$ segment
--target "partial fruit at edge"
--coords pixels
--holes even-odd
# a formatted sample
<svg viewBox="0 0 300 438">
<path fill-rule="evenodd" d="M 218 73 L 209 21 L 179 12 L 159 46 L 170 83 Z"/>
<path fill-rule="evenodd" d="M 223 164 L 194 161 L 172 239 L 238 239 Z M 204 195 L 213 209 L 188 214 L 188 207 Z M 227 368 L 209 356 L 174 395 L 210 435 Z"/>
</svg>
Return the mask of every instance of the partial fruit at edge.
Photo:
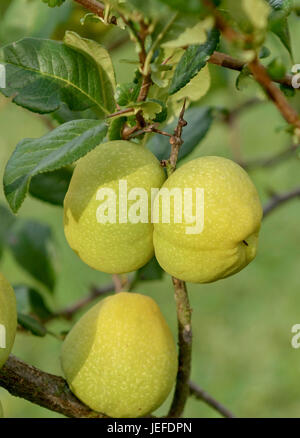
<svg viewBox="0 0 300 438">
<path fill-rule="evenodd" d="M 17 326 L 17 319 L 16 300 L 14 290 L 2 274 L 0 272 L 0 368 L 2 367 L 8 358 L 13 346 L 15 338 Z"/>
</svg>

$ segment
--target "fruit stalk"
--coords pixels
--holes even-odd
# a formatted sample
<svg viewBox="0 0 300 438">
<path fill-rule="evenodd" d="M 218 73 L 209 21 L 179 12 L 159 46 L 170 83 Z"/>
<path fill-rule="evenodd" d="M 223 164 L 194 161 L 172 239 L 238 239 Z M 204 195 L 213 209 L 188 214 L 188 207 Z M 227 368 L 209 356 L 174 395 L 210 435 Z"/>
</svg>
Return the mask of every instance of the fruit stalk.
<svg viewBox="0 0 300 438">
<path fill-rule="evenodd" d="M 188 294 L 185 282 L 172 277 L 174 287 L 176 304 L 177 308 L 178 328 L 179 359 L 177 379 L 174 396 L 168 415 L 168 417 L 176 418 L 181 416 L 184 410 L 185 405 L 190 393 L 189 388 L 189 380 L 191 368 L 192 340 L 191 311 Z"/>
</svg>

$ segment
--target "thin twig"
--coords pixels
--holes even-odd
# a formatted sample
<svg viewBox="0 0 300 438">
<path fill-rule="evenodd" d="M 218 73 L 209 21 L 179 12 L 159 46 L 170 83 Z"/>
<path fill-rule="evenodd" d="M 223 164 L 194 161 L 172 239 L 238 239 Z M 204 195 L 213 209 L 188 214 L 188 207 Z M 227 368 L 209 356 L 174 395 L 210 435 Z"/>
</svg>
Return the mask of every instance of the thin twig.
<svg viewBox="0 0 300 438">
<path fill-rule="evenodd" d="M 50 132 L 56 128 L 55 124 L 52 119 L 48 116 L 47 115 L 43 115 L 35 113 L 34 113 L 44 124 Z"/>
<path fill-rule="evenodd" d="M 133 138 L 143 134 L 146 133 L 157 133 L 164 136 L 171 137 L 174 135 L 164 131 L 163 131 L 159 129 L 154 125 L 147 125 L 146 127 L 133 133 L 129 136 L 129 138 Z"/>
<path fill-rule="evenodd" d="M 40 406 L 59 413 L 71 418 L 107 418 L 106 415 L 93 411 L 78 400 L 70 390 L 66 381 L 61 377 L 47 373 L 25 363 L 14 356 L 10 356 L 5 364 L 0 371 L 0 385 L 14 396 L 21 397 Z"/>
<path fill-rule="evenodd" d="M 241 163 L 242 167 L 243 167 L 247 170 L 250 170 L 262 167 L 270 167 L 274 165 L 276 165 L 289 158 L 295 156 L 295 152 L 296 152 L 300 145 L 300 144 L 296 144 L 298 145 L 294 145 L 290 146 L 274 155 L 272 155 L 268 157 L 257 159 L 250 160 L 246 162 Z"/>
<path fill-rule="evenodd" d="M 51 315 L 50 320 L 55 318 L 60 317 L 67 319 L 71 319 L 75 313 L 97 298 L 101 296 L 114 291 L 115 290 L 115 286 L 114 282 L 109 284 L 98 288 L 92 286 L 90 293 L 70 306 L 58 311 Z"/>
<path fill-rule="evenodd" d="M 275 194 L 266 204 L 263 209 L 263 216 L 264 218 L 277 208 L 288 201 L 298 197 L 300 198 L 300 187 L 299 187 L 287 192 L 279 194 Z"/>
<path fill-rule="evenodd" d="M 211 407 L 218 412 L 224 417 L 229 418 L 236 418 L 236 416 L 229 410 L 219 402 L 216 400 L 209 394 L 208 393 L 193 382 L 190 382 L 189 385 L 190 395 L 201 401 L 202 401 Z"/>
<path fill-rule="evenodd" d="M 132 108 L 125 108 L 127 109 L 123 109 L 108 115 L 108 116 L 105 117 L 107 118 L 111 118 L 121 116 L 124 114 L 126 114 L 134 111 L 134 109 Z"/>
</svg>

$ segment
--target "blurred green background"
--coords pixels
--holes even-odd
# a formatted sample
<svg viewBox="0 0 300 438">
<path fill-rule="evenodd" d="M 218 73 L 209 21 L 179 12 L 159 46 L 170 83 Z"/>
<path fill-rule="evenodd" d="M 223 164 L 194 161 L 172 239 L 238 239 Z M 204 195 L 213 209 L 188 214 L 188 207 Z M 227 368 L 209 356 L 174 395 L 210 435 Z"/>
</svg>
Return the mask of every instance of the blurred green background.
<svg viewBox="0 0 300 438">
<path fill-rule="evenodd" d="M 299 271 L 300 253 L 300 201 L 294 200 L 279 208 L 264 220 L 261 230 L 259 252 L 254 262 L 236 276 L 208 285 L 188 285 L 193 312 L 193 350 L 192 379 L 240 417 L 300 417 L 300 351 L 291 347 L 291 327 L 300 321 L 300 290 Z M 45 5 L 34 6 L 40 0 L 23 0 L 11 2 L 4 0 L 0 6 L 1 21 L 0 46 L 26 35 L 61 38 L 65 29 L 71 29 L 102 42 L 111 52 L 120 82 L 131 81 L 135 66 L 119 62 L 124 58 L 137 58 L 132 43 L 124 43 L 124 32 L 114 29 L 108 32 L 104 25 L 93 23 L 81 26 L 79 20 L 85 13 L 79 8 L 72 8 L 72 2 L 67 2 L 62 8 L 51 10 Z M 232 158 L 236 143 L 240 145 L 242 157 L 245 161 L 269 156 L 287 147 L 291 140 L 283 128 L 285 124 L 274 106 L 266 100 L 242 112 L 233 130 L 217 119 L 205 139 L 188 159 L 203 155 L 218 155 Z M 51 308 L 57 309 L 70 304 L 86 294 L 92 284 L 100 285 L 111 281 L 110 276 L 92 270 L 81 262 L 68 246 L 64 237 L 62 223 L 62 209 L 28 198 L 19 212 L 20 217 L 37 219 L 52 226 L 56 244 L 58 279 L 54 297 L 44 294 Z M 0 174 L 2 178 L 5 165 L 16 144 L 25 137 L 38 137 L 46 133 L 48 128 L 42 118 L 19 107 L 0 97 Z M 13 354 L 49 373 L 61 374 L 59 357 L 61 342 L 52 337 L 40 338 L 18 332 Z M 294 156 L 274 166 L 255 169 L 249 172 L 264 203 L 272 193 L 291 189 L 300 183 L 299 160 Z M 199 103 L 231 108 L 261 92 L 253 86 L 239 93 L 235 88 L 236 73 L 211 66 L 212 82 L 209 94 Z M 150 295 L 156 300 L 176 336 L 176 315 L 171 279 L 165 274 L 164 281 L 146 282 L 137 286 L 136 291 Z M 58 417 L 59 415 L 12 396 L 0 387 L 0 397 L 6 417 Z M 16 265 L 10 253 L 6 252 L 0 266 L 1 271 L 14 284 L 25 283 L 44 289 Z M 214 417 L 220 416 L 203 403 L 190 398 L 185 411 L 186 417 Z M 300 62 L 300 27 L 295 17 L 291 17 L 292 35 L 295 60 Z M 288 56 L 275 37 L 270 37 L 266 45 L 286 58 L 288 64 Z M 70 323 L 56 320 L 48 326 L 54 331 L 69 329 Z M 32 10 L 25 18 L 19 14 L 25 3 Z M 166 412 L 168 400 L 157 413 L 162 415 Z M 5 202 L 1 186 L 0 200 Z"/>
</svg>

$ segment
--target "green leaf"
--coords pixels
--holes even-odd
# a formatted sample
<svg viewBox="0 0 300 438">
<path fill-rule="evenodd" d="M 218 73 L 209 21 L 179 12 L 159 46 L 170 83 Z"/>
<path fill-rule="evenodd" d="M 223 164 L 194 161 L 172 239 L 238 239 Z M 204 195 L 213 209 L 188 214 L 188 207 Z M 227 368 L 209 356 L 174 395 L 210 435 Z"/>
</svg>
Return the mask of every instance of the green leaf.
<svg viewBox="0 0 300 438">
<path fill-rule="evenodd" d="M 265 0 L 242 0 L 242 6 L 244 10 L 254 29 L 260 29 L 264 30 L 267 26 L 269 13 L 270 13 L 270 9 L 268 5 Z"/>
<path fill-rule="evenodd" d="M 260 59 L 264 59 L 270 56 L 271 52 L 266 46 L 264 46 L 260 49 L 259 53 L 259 57 Z"/>
<path fill-rule="evenodd" d="M 289 27 L 287 19 L 288 16 L 291 12 L 293 8 L 293 0 L 269 0 L 269 3 L 272 9 L 271 13 L 269 17 L 269 29 L 280 39 L 282 43 L 288 51 L 293 60 L 293 57 Z"/>
<path fill-rule="evenodd" d="M 187 110 L 184 117 L 188 124 L 186 128 L 184 128 L 182 138 L 184 142 L 179 152 L 179 160 L 183 158 L 193 151 L 194 148 L 203 140 L 211 125 L 213 119 L 212 108 L 208 107 L 192 107 Z M 152 137 L 147 146 L 156 156 L 159 160 L 168 159 L 170 155 L 171 147 L 168 139 L 170 138 L 157 134 Z M 163 129 L 169 133 L 173 133 L 178 121 L 176 120 Z"/>
<path fill-rule="evenodd" d="M 160 42 L 159 46 L 164 47 L 167 43 L 175 44 L 180 38 L 182 34 L 185 34 L 188 29 L 192 28 L 199 22 L 199 18 L 193 15 L 188 15 L 178 14 L 174 16 L 174 15 L 169 18 L 172 20 L 174 20 L 171 25 L 165 30 L 166 22 L 165 18 L 162 18 L 155 29 L 153 37 L 156 41 L 159 36 Z M 164 34 L 161 40 L 160 35 Z M 199 36 L 202 37 L 202 34 Z"/>
<path fill-rule="evenodd" d="M 290 98 L 295 96 L 296 92 L 296 90 L 295 89 L 290 87 L 290 86 L 284 84 L 280 84 L 280 88 L 283 93 L 284 93 L 286 97 Z"/>
<path fill-rule="evenodd" d="M 183 32 L 179 34 L 179 36 L 173 40 L 170 40 L 162 44 L 162 48 L 177 48 L 195 44 L 202 44 L 206 42 L 207 36 L 207 32 L 211 30 L 214 24 L 213 17 L 207 17 L 207 18 L 194 24 L 190 27 L 187 27 Z"/>
<path fill-rule="evenodd" d="M 117 140 L 121 140 L 122 138 L 122 129 L 127 119 L 126 117 L 120 117 L 113 119 L 110 124 L 108 131 L 108 138 L 110 141 Z"/>
<path fill-rule="evenodd" d="M 44 320 L 50 317 L 52 313 L 49 309 L 43 297 L 39 292 L 32 288 L 26 285 L 18 285 L 14 287 L 17 304 L 17 309 L 18 313 L 26 314 L 27 315 L 32 313 Z"/>
<path fill-rule="evenodd" d="M 1 259 L 5 245 L 6 245 L 7 236 L 10 229 L 14 223 L 16 219 L 4 204 L 0 204 L 0 259 Z"/>
<path fill-rule="evenodd" d="M 46 172 L 53 171 L 73 163 L 100 144 L 107 132 L 107 128 L 104 124 L 94 120 L 76 120 L 62 125 L 38 139 L 25 139 L 20 142 L 9 160 L 6 167 L 4 177 L 4 191 L 9 204 L 13 211 L 17 212 L 21 206 L 28 192 L 31 179 L 38 174 Z"/>
<path fill-rule="evenodd" d="M 252 42 L 252 44 L 261 43 L 264 38 L 264 34 L 268 24 L 268 19 L 271 9 L 266 0 L 239 0 L 238 2 L 235 0 L 222 0 L 222 6 L 234 21 L 233 25 L 237 26 L 244 32 L 253 34 L 257 40 Z"/>
<path fill-rule="evenodd" d="M 148 281 L 159 280 L 163 277 L 164 273 L 164 272 L 158 263 L 155 257 L 153 257 L 148 263 L 137 271 L 137 279 L 140 281 Z"/>
<path fill-rule="evenodd" d="M 291 40 L 288 22 L 286 18 L 283 18 L 282 20 L 271 23 L 270 24 L 270 30 L 280 39 L 282 43 L 289 53 L 291 57 L 292 61 L 293 60 L 293 56 Z"/>
<path fill-rule="evenodd" d="M 171 8 L 184 13 L 197 14 L 201 13 L 205 10 L 203 5 L 201 1 L 197 0 L 160 0 L 160 2 L 161 2 L 171 7 Z"/>
<path fill-rule="evenodd" d="M 141 110 L 143 111 L 143 116 L 148 120 L 154 120 L 157 116 L 157 115 L 161 113 L 163 109 L 162 104 L 157 100 L 152 99 L 148 99 L 147 101 L 135 103 L 132 107 L 134 108 L 135 113 L 136 113 Z"/>
<path fill-rule="evenodd" d="M 33 276 L 37 280 L 44 284 L 51 291 L 53 291 L 55 284 L 55 271 L 53 261 L 53 246 L 51 229 L 48 226 L 35 221 L 30 221 L 18 220 L 10 230 L 8 241 L 9 246 L 15 259 L 19 265 Z"/>
<path fill-rule="evenodd" d="M 129 82 L 131 83 L 119 84 L 117 87 L 115 96 L 118 104 L 119 105 L 124 107 L 136 102 L 136 101 L 138 97 L 140 88 L 140 84 L 139 83 Z"/>
<path fill-rule="evenodd" d="M 36 175 L 32 179 L 30 185 L 29 191 L 31 195 L 38 199 L 57 206 L 63 206 L 64 199 L 69 186 L 70 181 L 74 170 L 68 167 L 63 167 L 52 172 L 48 172 Z"/>
<path fill-rule="evenodd" d="M 191 101 L 197 101 L 201 99 L 208 91 L 210 86 L 211 81 L 210 77 L 210 73 L 207 64 L 196 76 L 191 79 L 191 81 L 178 91 L 170 97 L 167 104 L 173 106 L 173 112 L 176 116 L 179 110 L 182 106 L 182 99 L 187 98 Z M 178 106 L 178 101 L 180 103 Z"/>
<path fill-rule="evenodd" d="M 207 41 L 201 45 L 195 45 L 189 46 L 176 67 L 169 91 L 171 95 L 175 93 L 185 86 L 206 64 L 209 58 L 215 50 L 218 44 L 219 40 L 219 31 L 214 29 L 208 33 Z"/>
<path fill-rule="evenodd" d="M 120 0 L 119 2 L 122 9 L 127 8 L 125 9 L 130 8 L 131 11 L 140 11 L 146 16 L 148 16 L 152 18 L 155 17 L 161 13 L 162 6 L 160 2 L 156 0 L 147 1 L 137 0 Z M 118 3 L 118 0 L 108 0 L 109 3 L 113 5 L 114 3 Z"/>
<path fill-rule="evenodd" d="M 103 91 L 103 98 L 105 107 L 110 107 L 115 106 L 114 98 L 114 94 L 116 86 L 116 82 L 115 73 L 111 58 L 107 50 L 95 41 L 87 39 L 82 38 L 77 34 L 75 32 L 67 31 L 64 38 L 64 43 L 73 49 L 78 50 L 85 54 L 89 56 L 96 62 L 101 80 Z"/>
<path fill-rule="evenodd" d="M 293 8 L 293 0 L 268 0 L 269 3 L 273 10 L 273 11 L 280 12 L 284 15 L 286 16 L 289 15 Z"/>
<path fill-rule="evenodd" d="M 155 119 L 154 117 L 153 122 L 158 123 L 162 123 L 166 120 L 168 115 L 168 111 L 167 107 L 164 102 L 161 101 L 157 99 L 152 99 L 150 98 L 147 100 L 152 101 L 157 103 L 161 106 L 162 110 L 158 113 L 157 112 Z"/>
<path fill-rule="evenodd" d="M 44 38 L 50 38 L 57 26 L 67 21 L 72 10 L 70 2 L 67 3 L 61 8 L 51 11 L 51 18 L 49 19 L 49 8 L 39 0 L 10 0 L 9 5 L 2 19 L 2 14 L 0 10 L 1 19 L 0 36 L 1 43 L 4 44 L 29 36 Z M 4 2 L 1 0 L 1 4 Z"/>
<path fill-rule="evenodd" d="M 18 313 L 18 324 L 22 326 L 25 330 L 30 331 L 33 335 L 37 336 L 42 337 L 46 336 L 47 332 L 47 330 L 41 323 L 31 316 L 20 313 Z"/>
<path fill-rule="evenodd" d="M 110 114 L 114 109 L 114 103 L 106 98 L 105 83 L 102 82 L 96 62 L 90 56 L 85 55 L 62 43 L 55 41 L 30 38 L 26 38 L 15 43 L 6 46 L 0 50 L 0 61 L 6 68 L 7 87 L 1 90 L 6 97 L 13 97 L 14 102 L 32 111 L 42 113 L 49 113 L 58 110 L 64 102 L 73 111 L 81 111 L 92 107 L 100 117 Z"/>
<path fill-rule="evenodd" d="M 283 63 L 279 57 L 276 57 L 268 64 L 267 69 L 268 73 L 273 80 L 277 80 L 281 79 L 285 76 L 286 72 L 286 67 Z"/>
<path fill-rule="evenodd" d="M 51 112 L 51 117 L 55 120 L 60 124 L 62 124 L 71 121 L 82 119 L 86 119 L 99 120 L 99 119 L 96 113 L 90 107 L 86 110 L 82 111 L 72 111 L 64 104 L 62 104 L 60 108 L 56 111 L 52 113 Z"/>
<path fill-rule="evenodd" d="M 253 82 L 253 76 L 252 78 L 251 72 L 247 66 L 245 67 L 243 67 L 243 68 L 238 75 L 235 83 L 237 90 L 241 91 L 245 89 L 249 84 Z"/>
<path fill-rule="evenodd" d="M 48 4 L 49 7 L 53 7 L 60 6 L 64 3 L 65 0 L 42 0 L 44 3 Z"/>
</svg>

